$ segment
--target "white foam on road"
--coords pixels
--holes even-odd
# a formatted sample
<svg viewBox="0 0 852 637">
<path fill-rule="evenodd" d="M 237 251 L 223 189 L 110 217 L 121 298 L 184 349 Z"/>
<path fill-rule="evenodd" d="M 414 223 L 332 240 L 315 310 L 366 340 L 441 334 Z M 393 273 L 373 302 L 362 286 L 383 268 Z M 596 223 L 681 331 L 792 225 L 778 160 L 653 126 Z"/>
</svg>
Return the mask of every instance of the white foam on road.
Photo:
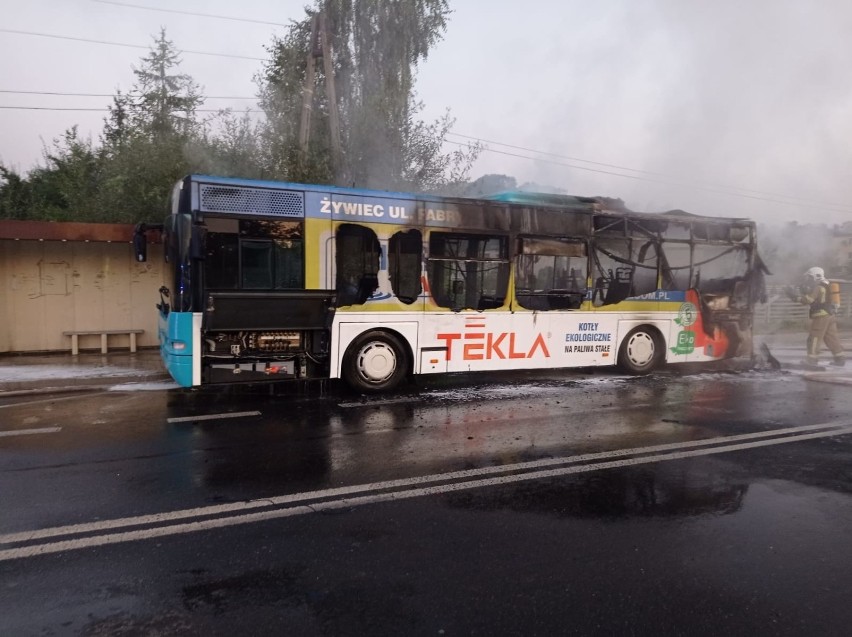
<svg viewBox="0 0 852 637">
<path fill-rule="evenodd" d="M 563 392 L 566 387 L 581 387 L 597 385 L 605 385 L 621 383 L 633 377 L 616 375 L 599 377 L 567 377 L 561 382 L 554 382 L 548 381 L 544 384 L 539 384 L 534 381 L 524 380 L 517 383 L 501 385 L 480 385 L 450 389 L 432 390 L 424 392 L 423 396 L 451 401 L 490 398 L 511 398 L 557 394 Z"/>
<path fill-rule="evenodd" d="M 6 437 L 26 435 L 35 435 L 49 433 L 55 433 L 61 431 L 61 427 L 56 426 L 54 427 L 27 429 L 4 431 L 0 431 L 0 437 Z"/>
<path fill-rule="evenodd" d="M 20 382 L 67 379 L 96 378 L 125 377 L 132 376 L 143 377 L 161 373 L 156 371 L 127 367 L 79 365 L 0 365 L 0 382 Z"/>
<path fill-rule="evenodd" d="M 179 389 L 180 385 L 172 381 L 164 381 L 160 382 L 140 383 L 125 383 L 108 387 L 106 391 L 136 392 L 149 391 L 162 391 L 174 389 Z"/>
</svg>

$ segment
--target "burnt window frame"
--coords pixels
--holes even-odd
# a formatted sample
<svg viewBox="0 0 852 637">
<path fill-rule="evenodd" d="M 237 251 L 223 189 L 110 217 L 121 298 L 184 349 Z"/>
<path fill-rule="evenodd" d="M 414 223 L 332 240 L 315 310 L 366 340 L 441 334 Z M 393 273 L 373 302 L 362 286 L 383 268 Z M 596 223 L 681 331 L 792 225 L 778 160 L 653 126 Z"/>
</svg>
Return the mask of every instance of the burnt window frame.
<svg viewBox="0 0 852 637">
<path fill-rule="evenodd" d="M 486 310 L 502 308 L 506 303 L 510 272 L 510 243 L 508 234 L 494 234 L 479 232 L 439 231 L 430 231 L 428 241 L 427 271 L 432 299 L 436 305 L 456 311 L 464 309 Z M 466 254 L 455 253 L 449 248 L 455 242 L 465 242 Z M 498 256 L 487 256 L 491 241 L 497 241 Z M 492 290 L 486 290 L 483 284 L 493 274 L 496 278 Z M 456 244 L 456 251 L 463 246 Z M 442 250 L 436 250 L 439 243 Z M 470 285 L 472 279 L 476 285 Z"/>
<path fill-rule="evenodd" d="M 590 247 L 590 258 L 592 285 L 590 299 L 594 307 L 616 304 L 627 299 L 653 293 L 658 289 L 661 259 L 660 242 L 655 238 L 647 236 L 619 236 L 615 233 L 604 236 L 597 236 Z M 643 272 L 650 275 L 651 284 L 637 287 L 637 272 Z M 645 256 L 653 248 L 654 262 L 652 266 L 647 265 Z M 601 255 L 613 262 L 614 267 L 603 267 Z M 613 250 L 614 244 L 619 244 L 625 248 L 623 255 Z"/>
<path fill-rule="evenodd" d="M 423 233 L 418 229 L 411 228 L 393 233 L 388 240 L 388 274 L 392 292 L 399 301 L 407 305 L 415 303 L 423 291 L 422 283 L 423 265 Z M 413 294 L 407 294 L 409 287 Z M 402 257 L 408 257 L 405 261 Z"/>
<path fill-rule="evenodd" d="M 588 293 L 589 253 L 588 239 L 569 237 L 558 237 L 520 236 L 518 240 L 518 247 L 514 259 L 515 270 L 514 281 L 514 297 L 519 307 L 530 310 L 543 311 L 573 309 L 580 308 Z M 529 259 L 541 259 L 552 258 L 551 285 L 539 288 L 537 279 L 535 288 L 518 284 L 528 283 L 525 270 L 533 269 L 540 264 L 533 262 L 528 267 L 525 262 Z M 566 259 L 565 278 L 565 286 L 557 285 L 558 259 Z M 574 259 L 579 259 L 583 266 L 580 279 L 575 275 L 568 275 L 575 269 L 570 267 Z M 581 254 L 564 254 L 576 250 L 579 246 Z M 568 285 L 569 278 L 578 285 Z M 524 270 L 525 276 L 519 275 Z"/>
<path fill-rule="evenodd" d="M 375 231 L 363 225 L 351 223 L 342 223 L 335 229 L 335 285 L 337 292 L 337 306 L 359 305 L 366 303 L 378 288 L 378 274 L 381 264 L 382 249 Z"/>
</svg>

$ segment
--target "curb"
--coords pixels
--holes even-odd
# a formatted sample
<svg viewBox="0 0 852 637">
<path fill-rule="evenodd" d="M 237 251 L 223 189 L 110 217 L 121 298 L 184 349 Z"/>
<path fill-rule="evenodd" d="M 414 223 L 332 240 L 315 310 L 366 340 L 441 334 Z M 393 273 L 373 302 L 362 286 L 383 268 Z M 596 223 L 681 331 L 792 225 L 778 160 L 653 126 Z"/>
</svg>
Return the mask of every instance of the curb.
<svg viewBox="0 0 852 637">
<path fill-rule="evenodd" d="M 50 387 L 46 387 L 4 391 L 0 391 L 0 399 L 8 397 L 14 397 L 49 394 L 78 393 L 103 389 L 107 386 L 93 385 L 82 385 L 84 386 Z"/>
<path fill-rule="evenodd" d="M 0 399 L 11 397 L 30 396 L 53 394 L 80 393 L 98 391 L 104 391 L 112 387 L 150 382 L 161 382 L 171 380 L 168 375 L 159 374 L 149 377 L 115 378 L 111 382 L 83 383 L 61 386 L 44 386 L 4 390 L 0 387 Z"/>
</svg>

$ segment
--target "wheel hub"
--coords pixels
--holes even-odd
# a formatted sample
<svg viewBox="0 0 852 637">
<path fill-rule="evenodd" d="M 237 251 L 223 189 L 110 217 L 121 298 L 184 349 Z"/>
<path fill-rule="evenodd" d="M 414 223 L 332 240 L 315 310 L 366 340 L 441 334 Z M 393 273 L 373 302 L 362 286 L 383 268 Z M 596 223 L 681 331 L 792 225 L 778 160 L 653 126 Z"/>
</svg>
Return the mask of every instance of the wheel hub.
<svg viewBox="0 0 852 637">
<path fill-rule="evenodd" d="M 630 361 L 640 367 L 648 364 L 653 360 L 655 349 L 653 340 L 648 334 L 640 332 L 631 337 L 627 350 Z"/>
<path fill-rule="evenodd" d="M 382 343 L 370 343 L 361 350 L 358 360 L 358 368 L 362 376 L 367 379 L 374 382 L 380 382 L 390 377 L 394 372 L 396 368 L 396 358 L 392 348 Z"/>
</svg>

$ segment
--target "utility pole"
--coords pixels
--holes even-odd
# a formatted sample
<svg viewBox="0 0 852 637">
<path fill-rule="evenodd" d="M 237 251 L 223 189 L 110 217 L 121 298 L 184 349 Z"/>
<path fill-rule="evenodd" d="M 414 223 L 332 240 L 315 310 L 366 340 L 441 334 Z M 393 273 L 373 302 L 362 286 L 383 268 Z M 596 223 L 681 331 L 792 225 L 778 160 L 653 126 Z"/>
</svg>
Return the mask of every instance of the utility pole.
<svg viewBox="0 0 852 637">
<path fill-rule="evenodd" d="M 338 182 L 342 179 L 342 155 L 339 116 L 334 77 L 333 52 L 325 11 L 313 15 L 311 25 L 311 38 L 307 59 L 299 134 L 299 144 L 303 159 L 307 157 L 310 139 L 312 110 L 314 97 L 314 88 L 316 77 L 316 59 L 322 57 L 329 118 L 329 132 L 333 171 Z"/>
<path fill-rule="evenodd" d="M 342 157 L 339 127 L 339 116 L 334 79 L 333 52 L 326 14 L 324 10 L 320 15 L 321 25 L 321 31 L 322 53 L 326 86 L 326 93 L 329 104 L 329 128 L 331 144 L 333 167 L 336 178 L 341 179 L 342 163 Z"/>
<path fill-rule="evenodd" d="M 303 97 L 299 136 L 299 143 L 301 152 L 304 158 L 307 154 L 310 136 L 310 128 L 313 102 L 315 78 L 315 61 L 318 56 L 322 54 L 321 49 L 317 46 L 318 30 L 318 15 L 314 13 L 312 20 L 311 39 L 307 59 L 305 79 L 303 87 Z"/>
</svg>

